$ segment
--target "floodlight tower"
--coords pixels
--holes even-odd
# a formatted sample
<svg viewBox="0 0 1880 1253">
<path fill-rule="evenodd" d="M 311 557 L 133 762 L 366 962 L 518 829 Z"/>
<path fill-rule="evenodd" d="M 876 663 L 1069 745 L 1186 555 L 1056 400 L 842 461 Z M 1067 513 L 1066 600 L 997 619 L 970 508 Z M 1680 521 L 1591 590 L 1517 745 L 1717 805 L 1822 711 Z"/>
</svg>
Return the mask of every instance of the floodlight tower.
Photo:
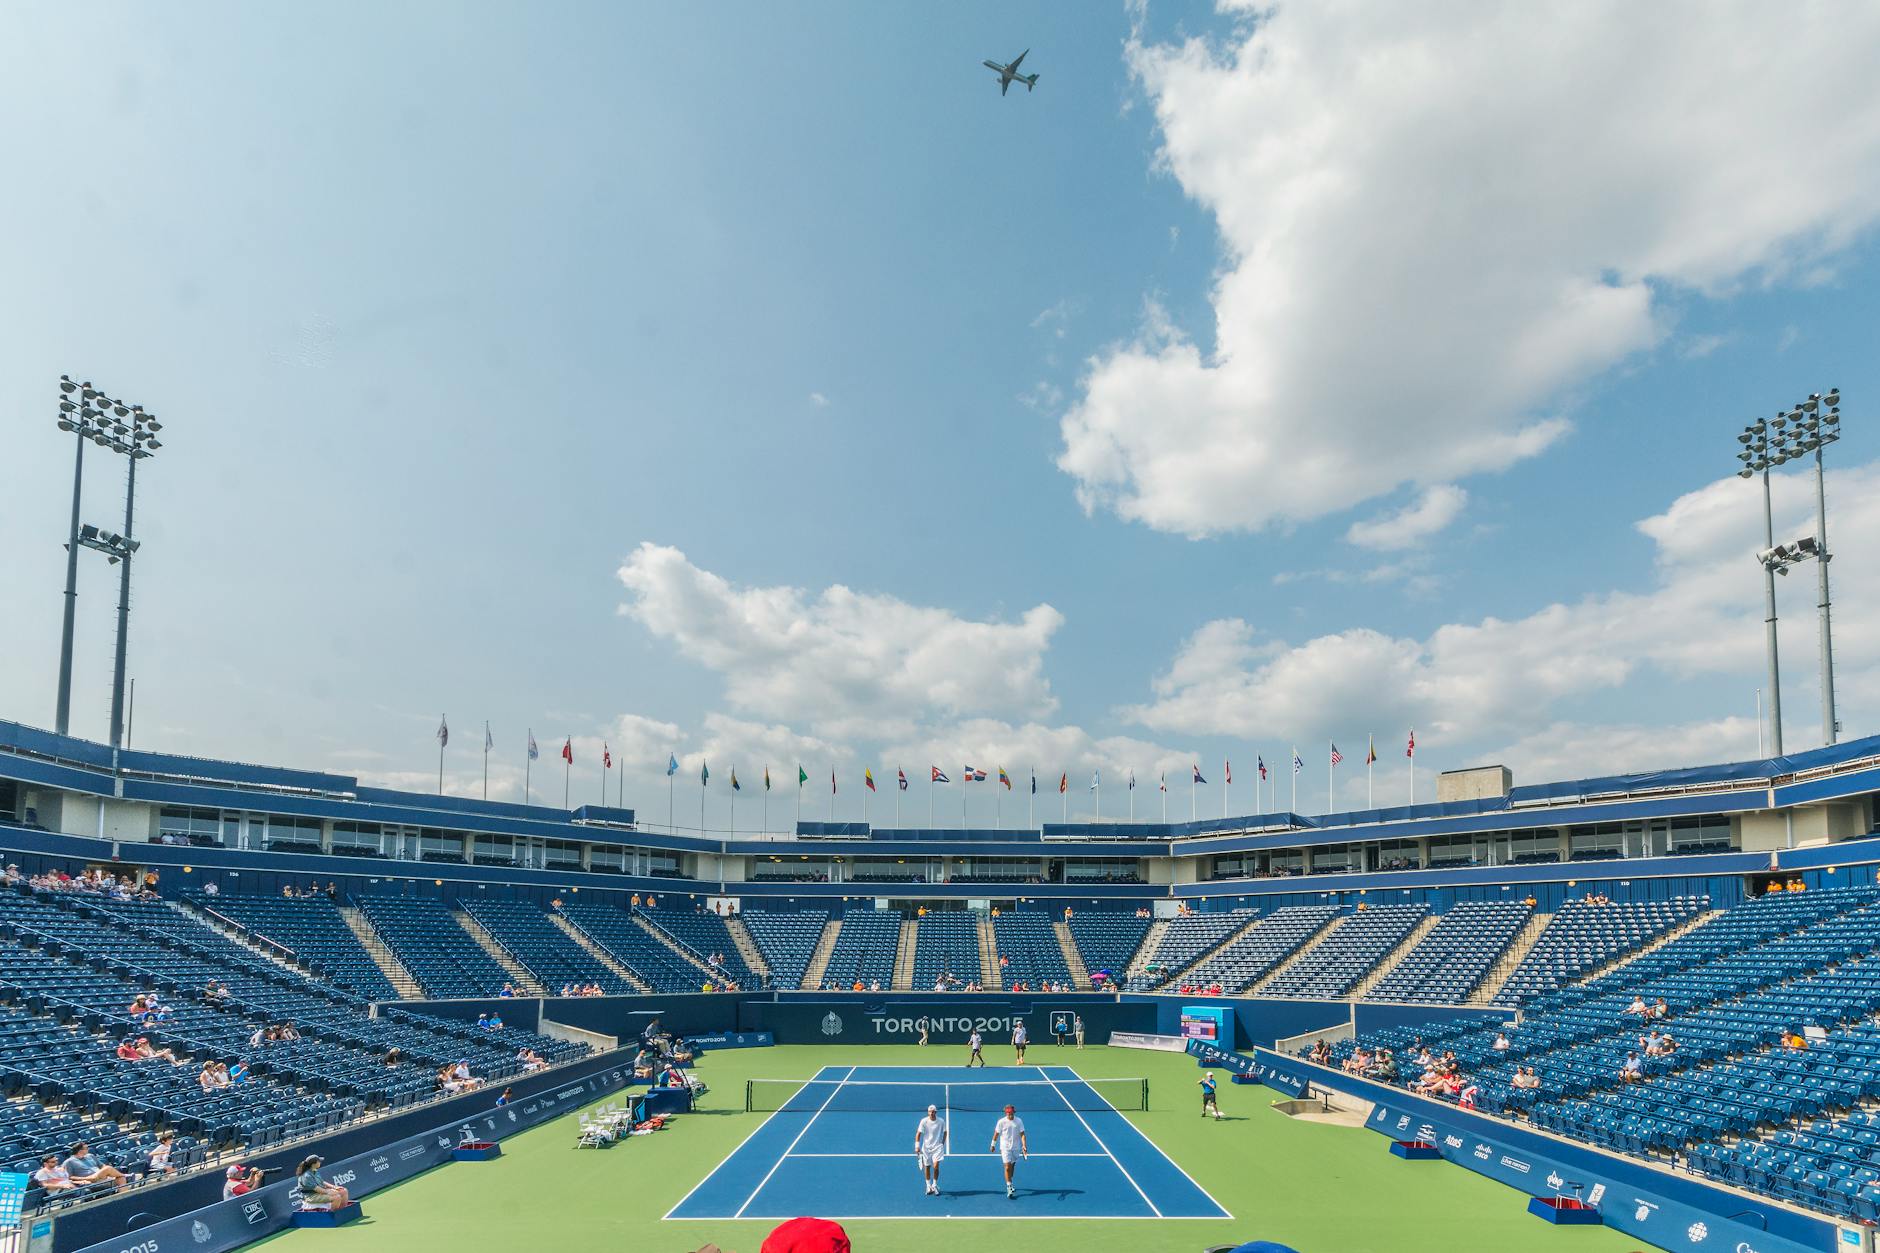
<svg viewBox="0 0 1880 1253">
<path fill-rule="evenodd" d="M 1773 522 L 1769 469 L 1779 462 L 1780 451 L 1770 440 L 1771 424 L 1759 418 L 1736 437 L 1744 447 L 1737 455 L 1743 464 L 1738 473 L 1743 479 L 1759 473 L 1762 477 L 1765 509 L 1765 549 L 1759 559 L 1765 571 L 1765 627 L 1770 705 L 1770 745 L 1774 755 L 1783 756 L 1782 720 L 1779 678 L 1779 653 L 1775 588 L 1776 567 L 1766 556 L 1774 551 Z M 1786 426 L 1786 416 L 1778 416 L 1773 422 Z"/>
<path fill-rule="evenodd" d="M 1788 547 L 1795 549 L 1813 548 L 1800 552 L 1799 560 L 1811 557 L 1817 562 L 1821 702 L 1824 744 L 1831 745 L 1837 741 L 1839 726 L 1836 714 L 1833 663 L 1829 562 L 1831 558 L 1826 531 L 1823 449 L 1840 438 L 1840 391 L 1831 388 L 1827 393 L 1812 393 L 1789 412 L 1784 450 L 1790 459 L 1813 454 L 1817 503 L 1817 531 L 1810 546 L 1807 536 Z"/>
</svg>

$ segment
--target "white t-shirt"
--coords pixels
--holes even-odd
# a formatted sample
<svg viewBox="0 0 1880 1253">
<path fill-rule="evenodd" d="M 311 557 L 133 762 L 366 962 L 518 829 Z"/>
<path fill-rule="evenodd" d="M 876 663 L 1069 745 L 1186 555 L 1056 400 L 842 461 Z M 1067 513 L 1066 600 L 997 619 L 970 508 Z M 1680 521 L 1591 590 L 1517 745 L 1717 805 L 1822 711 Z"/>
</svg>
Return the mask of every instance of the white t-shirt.
<svg viewBox="0 0 1880 1253">
<path fill-rule="evenodd" d="M 1001 1156 L 1010 1159 L 1018 1154 L 1025 1129 L 1022 1120 L 1014 1116 L 1000 1118 L 994 1129 L 994 1138 Z"/>
<path fill-rule="evenodd" d="M 946 1130 L 944 1121 L 937 1117 L 930 1116 L 922 1118 L 917 1127 L 917 1143 L 921 1154 L 937 1153 L 942 1149 Z"/>
<path fill-rule="evenodd" d="M 972 1050 L 976 1051 L 980 1049 L 982 1044 L 982 1035 L 976 1030 L 971 1033 L 969 1040 L 969 1045 Z"/>
<path fill-rule="evenodd" d="M 1020 1045 L 1027 1043 L 1027 1033 L 1023 1023 L 1015 1025 L 1013 1036 L 1013 1043 Z"/>
</svg>

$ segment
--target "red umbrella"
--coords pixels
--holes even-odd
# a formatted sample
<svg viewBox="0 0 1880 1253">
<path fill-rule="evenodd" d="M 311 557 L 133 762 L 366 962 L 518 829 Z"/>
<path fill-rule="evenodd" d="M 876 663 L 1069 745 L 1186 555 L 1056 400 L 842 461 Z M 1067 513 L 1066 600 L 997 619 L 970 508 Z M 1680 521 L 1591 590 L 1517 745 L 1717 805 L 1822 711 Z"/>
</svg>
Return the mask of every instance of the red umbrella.
<svg viewBox="0 0 1880 1253">
<path fill-rule="evenodd" d="M 782 1223 L 770 1233 L 761 1247 L 760 1253 L 851 1253 L 850 1243 L 842 1227 L 833 1221 L 812 1217 L 798 1217 Z"/>
</svg>

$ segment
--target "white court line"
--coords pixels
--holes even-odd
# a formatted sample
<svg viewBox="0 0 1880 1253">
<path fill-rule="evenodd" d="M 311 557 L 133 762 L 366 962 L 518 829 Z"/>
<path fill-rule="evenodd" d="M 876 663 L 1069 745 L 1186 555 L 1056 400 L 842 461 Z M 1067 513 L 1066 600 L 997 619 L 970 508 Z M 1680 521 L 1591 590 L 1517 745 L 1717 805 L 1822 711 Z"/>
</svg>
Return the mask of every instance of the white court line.
<svg viewBox="0 0 1880 1253">
<path fill-rule="evenodd" d="M 1156 1218 L 1163 1218 L 1161 1211 L 1122 1165 L 1120 1161 L 1108 1150 L 1107 1146 L 1069 1099 L 1058 1088 L 1056 1082 L 1051 1080 L 1047 1075 L 1047 1080 L 1060 1098 L 1100 1147 L 1104 1149 L 1104 1156 L 1108 1157 L 1124 1177 L 1138 1193 L 1149 1207 Z M 1116 1112 L 1112 1105 L 1111 1112 Z M 1099 1094 L 1098 1099 L 1103 1099 Z M 1106 1105 L 1110 1104 L 1105 1100 Z"/>
<path fill-rule="evenodd" d="M 1193 1187 L 1220 1211 L 1220 1215 L 1230 1219 L 1235 1217 L 1184 1169 L 1144 1132 L 1124 1117 L 1121 1112 L 1110 1106 L 1111 1112 L 1123 1120 L 1124 1124 L 1139 1136 L 1171 1166 L 1177 1170 Z M 1063 1067 L 1076 1082 L 1085 1082 L 1072 1067 Z"/>
<path fill-rule="evenodd" d="M 822 1159 L 849 1159 L 904 1158 L 913 1155 L 905 1152 L 890 1153 L 795 1153 L 785 1154 L 795 1160 Z M 1028 1155 L 1033 1158 L 1108 1158 L 1110 1154 L 1105 1153 L 1042 1153 Z M 945 1160 L 953 1160 L 961 1158 L 974 1158 L 997 1159 L 1000 1155 L 996 1153 L 949 1153 L 945 1154 Z"/>
<path fill-rule="evenodd" d="M 735 1158 L 749 1142 L 767 1126 L 769 1121 L 781 1111 L 774 1111 L 748 1133 L 728 1155 L 704 1177 L 697 1183 L 664 1215 L 662 1220 L 684 1221 L 674 1218 L 675 1211 L 683 1205 L 701 1188 Z M 818 1072 L 817 1079 L 825 1071 L 833 1067 L 824 1067 Z"/>
<path fill-rule="evenodd" d="M 828 1106 L 840 1090 L 843 1082 L 852 1077 L 857 1067 L 851 1065 L 843 1079 L 836 1082 L 823 1102 L 805 1123 L 757 1186 L 732 1217 L 741 1218 L 750 1204 L 767 1184 L 816 1120 Z"/>
</svg>

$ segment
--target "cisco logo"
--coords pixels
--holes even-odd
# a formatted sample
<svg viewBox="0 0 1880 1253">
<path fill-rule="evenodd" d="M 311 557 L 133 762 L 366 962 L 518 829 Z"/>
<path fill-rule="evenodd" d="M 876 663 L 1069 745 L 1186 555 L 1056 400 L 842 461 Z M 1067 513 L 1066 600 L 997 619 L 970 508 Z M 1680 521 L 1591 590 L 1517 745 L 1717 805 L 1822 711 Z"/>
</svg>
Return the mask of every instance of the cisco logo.
<svg viewBox="0 0 1880 1253">
<path fill-rule="evenodd" d="M 381 1155 L 373 1157 L 368 1164 L 373 1173 L 384 1173 L 392 1167 L 389 1159 Z"/>
<path fill-rule="evenodd" d="M 843 1021 L 835 1012 L 830 1012 L 821 1020 L 820 1029 L 825 1036 L 833 1037 L 841 1034 L 843 1030 Z"/>
</svg>

